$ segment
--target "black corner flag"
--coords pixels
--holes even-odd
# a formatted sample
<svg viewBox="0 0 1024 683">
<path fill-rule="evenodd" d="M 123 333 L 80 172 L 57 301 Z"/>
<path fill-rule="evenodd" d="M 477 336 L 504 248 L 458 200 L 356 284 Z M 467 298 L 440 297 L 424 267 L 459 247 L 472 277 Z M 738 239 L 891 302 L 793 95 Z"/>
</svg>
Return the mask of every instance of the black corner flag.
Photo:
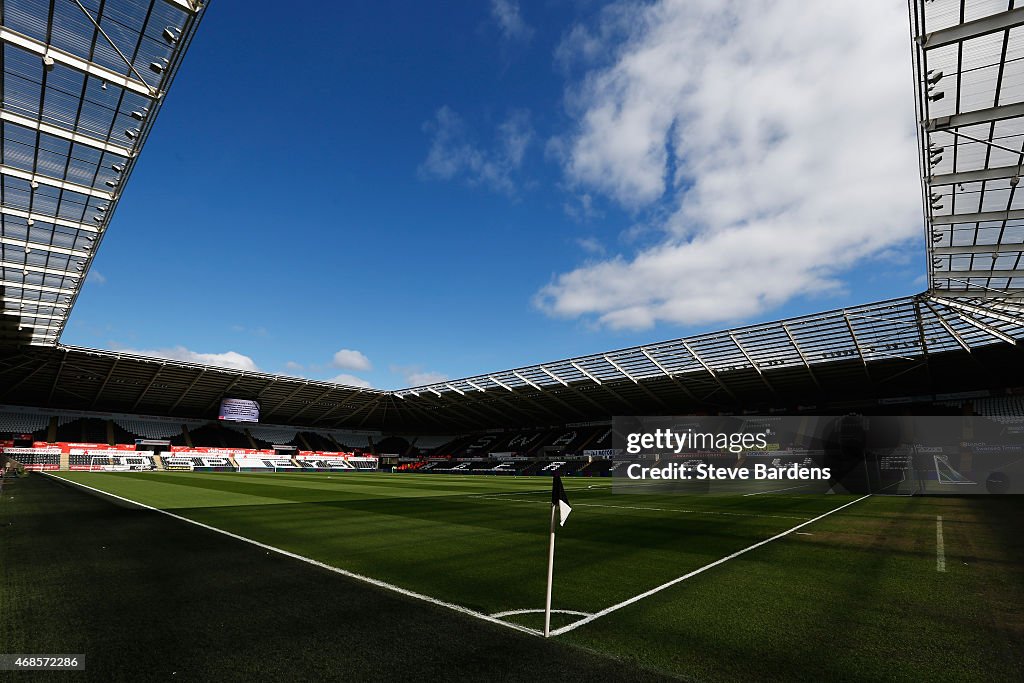
<svg viewBox="0 0 1024 683">
<path fill-rule="evenodd" d="M 564 524 L 572 510 L 563 485 L 561 479 L 558 475 L 553 475 L 552 500 L 552 506 L 558 509 L 560 526 L 564 526 Z"/>
<path fill-rule="evenodd" d="M 544 637 L 550 637 L 550 622 L 555 542 L 556 520 L 558 520 L 560 526 L 564 524 L 572 510 L 560 477 L 554 474 L 552 487 L 549 555 L 545 612 Z"/>
</svg>

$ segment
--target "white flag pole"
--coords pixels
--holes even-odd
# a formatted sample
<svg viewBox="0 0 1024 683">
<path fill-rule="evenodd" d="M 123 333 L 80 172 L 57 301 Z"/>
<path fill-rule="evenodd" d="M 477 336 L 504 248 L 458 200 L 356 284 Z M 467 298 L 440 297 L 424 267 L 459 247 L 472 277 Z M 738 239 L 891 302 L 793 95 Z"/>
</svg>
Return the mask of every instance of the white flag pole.
<svg viewBox="0 0 1024 683">
<path fill-rule="evenodd" d="M 551 512 L 550 538 L 549 551 L 545 611 L 544 638 L 550 637 L 550 625 L 552 594 L 553 570 L 555 543 L 556 519 L 558 516 L 558 510 L 556 505 L 551 505 Z"/>
</svg>

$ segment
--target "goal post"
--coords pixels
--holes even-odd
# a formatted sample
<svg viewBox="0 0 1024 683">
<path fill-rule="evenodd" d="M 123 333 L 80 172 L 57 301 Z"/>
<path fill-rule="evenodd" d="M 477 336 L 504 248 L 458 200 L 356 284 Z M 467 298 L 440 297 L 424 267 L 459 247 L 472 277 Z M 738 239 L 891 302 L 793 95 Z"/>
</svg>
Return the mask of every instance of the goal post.
<svg viewBox="0 0 1024 683">
<path fill-rule="evenodd" d="M 115 457 L 107 455 L 90 455 L 89 471 L 130 471 L 130 466 L 121 458 Z"/>
</svg>

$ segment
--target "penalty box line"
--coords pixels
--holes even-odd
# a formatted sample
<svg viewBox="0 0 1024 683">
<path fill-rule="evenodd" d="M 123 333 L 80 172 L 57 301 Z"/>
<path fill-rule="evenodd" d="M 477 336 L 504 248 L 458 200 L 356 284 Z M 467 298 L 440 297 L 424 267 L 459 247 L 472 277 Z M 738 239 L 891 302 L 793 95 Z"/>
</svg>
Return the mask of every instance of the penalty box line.
<svg viewBox="0 0 1024 683">
<path fill-rule="evenodd" d="M 544 637 L 541 631 L 502 620 L 466 607 L 421 594 L 384 581 L 346 570 L 282 549 L 161 509 L 46 472 L 40 472 L 47 476 L 107 497 L 114 498 L 146 510 L 157 512 L 178 520 L 197 526 L 290 558 L 295 559 L 349 578 L 418 600 L 438 606 L 472 617 L 534 636 Z"/>
<path fill-rule="evenodd" d="M 832 514 L 868 498 L 872 494 L 868 494 L 847 503 L 771 537 L 722 558 L 654 588 L 621 602 L 601 610 L 585 618 L 551 631 L 551 636 L 557 636 L 575 629 L 646 598 L 751 551 L 782 538 Z"/>
</svg>

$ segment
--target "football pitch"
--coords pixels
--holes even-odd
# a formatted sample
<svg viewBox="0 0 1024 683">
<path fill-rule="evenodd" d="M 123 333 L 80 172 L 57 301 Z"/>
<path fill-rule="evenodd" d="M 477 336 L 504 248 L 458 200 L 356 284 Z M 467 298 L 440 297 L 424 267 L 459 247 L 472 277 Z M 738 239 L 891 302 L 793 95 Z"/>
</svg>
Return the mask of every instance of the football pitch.
<svg viewBox="0 0 1024 683">
<path fill-rule="evenodd" d="M 70 520 L 78 506 L 102 506 L 102 524 L 81 525 L 70 543 L 100 542 L 120 522 L 155 524 L 149 545 L 179 544 L 182 566 L 176 590 L 188 591 L 195 575 L 218 575 L 232 552 L 247 559 L 230 565 L 239 582 L 219 584 L 240 601 L 261 598 L 248 609 L 257 623 L 276 623 L 259 610 L 278 615 L 300 606 L 262 579 L 272 570 L 315 571 L 317 604 L 327 610 L 359 600 L 390 605 L 375 617 L 383 621 L 403 612 L 418 620 L 411 640 L 441 642 L 479 632 L 499 645 L 473 654 L 485 675 L 513 676 L 499 644 L 517 643 L 513 651 L 619 667 L 611 674 L 575 667 L 581 678 L 670 676 L 690 680 L 786 679 L 875 680 L 1011 680 L 1024 674 L 1024 542 L 1019 531 L 1024 502 L 1014 497 L 941 498 L 825 495 L 664 495 L 612 493 L 610 479 L 565 479 L 573 513 L 557 537 L 551 641 L 539 638 L 545 590 L 550 491 L 550 479 L 369 473 L 350 474 L 122 473 L 61 472 L 59 483 L 36 474 L 9 487 L 1 513 L 13 526 L 60 515 L 63 504 Z M 404 643 L 379 641 L 373 606 L 360 612 L 360 647 L 374 659 L 403 656 Z M 18 568 L 14 548 L 5 547 L 6 583 L 14 604 L 32 564 Z M 152 572 L 175 577 L 175 554 L 164 555 Z M 219 549 L 208 558 L 189 552 L 189 537 Z M 122 580 L 144 596 L 148 571 Z M 264 638 L 243 620 L 222 628 Z M 23 506 L 42 495 L 49 502 L 30 509 L 15 506 L 21 496 Z M 115 561 L 118 552 L 113 548 L 93 562 Z M 7 638 L 16 627 L 0 617 Z M 452 676 L 467 673 L 452 660 Z M 310 633 L 312 639 L 346 635 Z"/>
</svg>

